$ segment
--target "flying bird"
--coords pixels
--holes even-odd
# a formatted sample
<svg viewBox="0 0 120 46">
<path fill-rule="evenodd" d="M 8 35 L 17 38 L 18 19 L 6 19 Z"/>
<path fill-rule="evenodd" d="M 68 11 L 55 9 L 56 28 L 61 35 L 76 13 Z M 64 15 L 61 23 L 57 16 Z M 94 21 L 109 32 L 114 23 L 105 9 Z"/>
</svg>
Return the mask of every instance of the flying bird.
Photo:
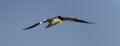
<svg viewBox="0 0 120 46">
<path fill-rule="evenodd" d="M 23 30 L 27 30 L 37 26 L 43 23 L 44 23 L 48 22 L 49 24 L 44 28 L 48 28 L 57 24 L 60 23 L 60 25 L 62 25 L 62 21 L 69 21 L 78 22 L 90 24 L 94 24 L 93 23 L 82 20 L 78 18 L 72 17 L 68 17 L 56 16 L 56 17 L 45 19 L 33 25 L 23 29 Z"/>
</svg>

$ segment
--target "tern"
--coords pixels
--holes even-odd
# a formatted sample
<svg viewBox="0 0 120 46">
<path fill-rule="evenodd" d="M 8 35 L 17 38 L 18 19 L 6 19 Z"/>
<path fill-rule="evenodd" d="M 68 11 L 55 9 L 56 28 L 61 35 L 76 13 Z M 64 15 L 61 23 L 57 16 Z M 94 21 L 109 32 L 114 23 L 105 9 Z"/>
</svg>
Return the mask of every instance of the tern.
<svg viewBox="0 0 120 46">
<path fill-rule="evenodd" d="M 56 16 L 56 17 L 45 19 L 33 25 L 23 29 L 23 30 L 27 30 L 35 27 L 41 24 L 48 22 L 49 24 L 44 28 L 48 28 L 57 24 L 60 23 L 60 25 L 62 25 L 62 21 L 69 21 L 78 22 L 90 24 L 94 24 L 93 23 L 79 19 L 79 18 L 72 17 L 68 17 Z"/>
</svg>

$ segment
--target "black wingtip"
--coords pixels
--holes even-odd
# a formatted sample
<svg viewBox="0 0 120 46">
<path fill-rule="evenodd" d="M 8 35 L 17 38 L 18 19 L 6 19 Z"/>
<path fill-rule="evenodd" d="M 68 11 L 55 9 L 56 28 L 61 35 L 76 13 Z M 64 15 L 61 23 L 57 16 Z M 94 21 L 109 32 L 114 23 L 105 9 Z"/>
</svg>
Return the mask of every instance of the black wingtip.
<svg viewBox="0 0 120 46">
<path fill-rule="evenodd" d="M 82 23 L 90 24 L 94 24 L 96 23 L 90 22 L 84 22 Z"/>
<path fill-rule="evenodd" d="M 24 30 L 29 30 L 27 28 L 23 28 L 25 29 L 21 29 Z"/>
<path fill-rule="evenodd" d="M 35 27 L 41 23 L 37 23 L 29 27 L 23 29 L 23 30 L 27 30 L 32 28 Z"/>
<path fill-rule="evenodd" d="M 88 22 L 86 23 L 90 24 L 94 24 L 96 23 Z"/>
<path fill-rule="evenodd" d="M 32 28 L 24 28 L 21 30 L 27 30 Z"/>
</svg>

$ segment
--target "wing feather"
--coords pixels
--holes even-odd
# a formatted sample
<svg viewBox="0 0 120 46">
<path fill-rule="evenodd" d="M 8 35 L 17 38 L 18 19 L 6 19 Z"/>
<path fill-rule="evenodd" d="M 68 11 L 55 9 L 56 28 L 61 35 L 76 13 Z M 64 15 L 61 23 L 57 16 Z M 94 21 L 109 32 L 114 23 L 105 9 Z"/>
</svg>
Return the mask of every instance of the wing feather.
<svg viewBox="0 0 120 46">
<path fill-rule="evenodd" d="M 49 21 L 49 19 L 44 19 L 44 20 L 37 23 L 33 25 L 23 29 L 23 30 L 27 30 L 35 27 L 38 26 L 38 25 Z"/>
<path fill-rule="evenodd" d="M 93 23 L 83 20 L 79 19 L 80 18 L 70 17 L 63 17 L 63 21 L 67 20 L 70 21 L 78 22 L 91 24 Z"/>
<path fill-rule="evenodd" d="M 23 30 L 27 30 L 32 28 L 35 27 L 41 23 L 37 23 L 29 27 L 23 29 Z"/>
</svg>

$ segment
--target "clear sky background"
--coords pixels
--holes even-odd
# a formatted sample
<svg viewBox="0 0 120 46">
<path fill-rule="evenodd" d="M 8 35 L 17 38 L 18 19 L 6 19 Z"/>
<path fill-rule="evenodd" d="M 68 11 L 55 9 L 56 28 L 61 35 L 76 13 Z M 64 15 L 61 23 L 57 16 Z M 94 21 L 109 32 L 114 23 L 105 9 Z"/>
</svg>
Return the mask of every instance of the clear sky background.
<svg viewBox="0 0 120 46">
<path fill-rule="evenodd" d="M 0 46 L 120 46 L 120 0 L 0 0 Z M 45 25 L 46 27 L 48 23 L 43 24 L 36 27 L 32 29 L 28 30 L 21 30 L 24 28 L 32 25 L 33 24 L 37 23 L 39 21 L 44 20 L 42 19 L 58 16 L 56 15 L 67 16 L 72 16 L 77 17 L 84 20 L 92 22 L 95 22 L 95 24 L 87 24 L 72 22 L 68 22 L 70 21 L 63 22 L 63 24 L 61 27 L 58 23 L 57 25 L 47 29 L 44 29 Z"/>
</svg>

